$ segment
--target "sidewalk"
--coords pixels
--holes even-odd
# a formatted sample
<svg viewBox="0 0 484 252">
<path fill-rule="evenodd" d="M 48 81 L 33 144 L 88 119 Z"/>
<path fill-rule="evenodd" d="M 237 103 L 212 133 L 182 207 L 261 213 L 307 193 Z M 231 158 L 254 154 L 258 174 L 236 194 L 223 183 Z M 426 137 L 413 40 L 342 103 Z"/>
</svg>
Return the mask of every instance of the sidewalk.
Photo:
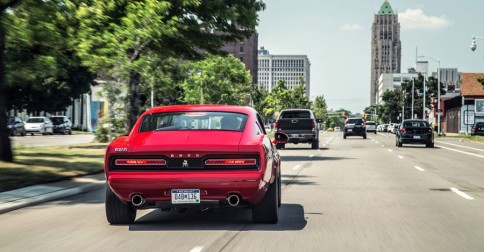
<svg viewBox="0 0 484 252">
<path fill-rule="evenodd" d="M 52 183 L 31 186 L 1 193 L 0 194 L 0 214 L 25 207 L 35 205 L 41 203 L 63 198 L 100 189 L 104 187 L 105 181 L 104 173 L 75 178 L 68 180 Z"/>
</svg>

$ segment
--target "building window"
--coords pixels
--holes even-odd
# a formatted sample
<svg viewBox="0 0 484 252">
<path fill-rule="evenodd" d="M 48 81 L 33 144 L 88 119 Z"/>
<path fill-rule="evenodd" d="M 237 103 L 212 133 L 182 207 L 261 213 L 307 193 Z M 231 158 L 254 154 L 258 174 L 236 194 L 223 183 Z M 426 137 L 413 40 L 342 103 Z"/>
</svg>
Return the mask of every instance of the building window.
<svg viewBox="0 0 484 252">
<path fill-rule="evenodd" d="M 245 47 L 241 46 L 239 52 L 242 53 L 244 52 L 244 48 Z"/>
</svg>

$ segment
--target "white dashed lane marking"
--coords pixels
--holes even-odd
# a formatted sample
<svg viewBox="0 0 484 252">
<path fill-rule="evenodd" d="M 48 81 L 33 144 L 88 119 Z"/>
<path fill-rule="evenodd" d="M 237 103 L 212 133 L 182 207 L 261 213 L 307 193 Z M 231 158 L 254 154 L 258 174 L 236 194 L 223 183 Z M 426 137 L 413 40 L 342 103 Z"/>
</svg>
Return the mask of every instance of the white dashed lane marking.
<svg viewBox="0 0 484 252">
<path fill-rule="evenodd" d="M 300 165 L 295 165 L 297 166 L 293 167 L 293 170 L 296 170 L 300 168 L 302 166 Z"/>
<path fill-rule="evenodd" d="M 452 191 L 462 197 L 468 200 L 474 200 L 474 198 L 470 196 L 456 188 L 450 188 L 451 190 Z"/>
<path fill-rule="evenodd" d="M 414 166 L 414 168 L 422 172 L 426 171 L 422 168 L 418 166 Z"/>
<path fill-rule="evenodd" d="M 202 251 L 204 247 L 200 246 L 198 246 L 194 247 L 194 248 L 189 251 L 191 252 L 201 252 Z"/>
</svg>

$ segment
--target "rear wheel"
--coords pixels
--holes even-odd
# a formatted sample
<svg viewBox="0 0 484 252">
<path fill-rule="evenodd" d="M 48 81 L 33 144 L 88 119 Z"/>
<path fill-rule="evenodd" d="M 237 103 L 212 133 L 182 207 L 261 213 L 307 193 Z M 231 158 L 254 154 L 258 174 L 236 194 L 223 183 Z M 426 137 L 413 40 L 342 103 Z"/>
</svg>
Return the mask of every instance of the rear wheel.
<svg viewBox="0 0 484 252">
<path fill-rule="evenodd" d="M 367 139 L 367 135 L 365 135 L 367 134 L 363 135 L 363 139 Z"/>
<path fill-rule="evenodd" d="M 312 149 L 319 149 L 319 140 L 317 139 L 313 139 L 312 144 L 311 142 Z"/>
<path fill-rule="evenodd" d="M 107 220 L 110 224 L 129 224 L 133 223 L 136 217 L 136 209 L 128 203 L 121 201 L 112 191 L 110 187 L 106 183 L 106 191 L 105 208 Z"/>
<path fill-rule="evenodd" d="M 345 140 L 347 136 L 346 135 L 345 133 L 343 137 Z"/>
<path fill-rule="evenodd" d="M 279 201 L 278 203 L 279 195 L 279 178 L 277 178 L 269 187 L 268 191 L 262 200 L 257 204 L 252 206 L 252 211 L 253 221 L 256 223 L 261 223 L 272 224 L 277 223 L 278 219 L 278 215 Z"/>
<path fill-rule="evenodd" d="M 282 146 L 281 148 L 282 144 L 276 143 L 276 149 L 282 149 Z"/>
<path fill-rule="evenodd" d="M 397 137 L 397 145 L 398 147 L 402 147 L 402 143 Z"/>
<path fill-rule="evenodd" d="M 426 146 L 428 148 L 434 148 L 434 143 L 427 143 Z"/>
</svg>

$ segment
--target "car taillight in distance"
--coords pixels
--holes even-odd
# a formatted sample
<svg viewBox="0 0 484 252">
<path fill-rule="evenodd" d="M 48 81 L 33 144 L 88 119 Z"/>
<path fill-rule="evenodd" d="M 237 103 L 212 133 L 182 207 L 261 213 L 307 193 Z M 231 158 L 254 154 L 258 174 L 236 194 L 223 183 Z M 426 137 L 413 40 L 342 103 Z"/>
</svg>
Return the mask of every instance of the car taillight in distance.
<svg viewBox="0 0 484 252">
<path fill-rule="evenodd" d="M 205 165 L 214 166 L 239 166 L 256 165 L 258 161 L 254 158 L 230 158 L 228 159 L 209 159 L 205 161 Z"/>
<path fill-rule="evenodd" d="M 278 121 L 276 121 L 274 125 L 274 126 L 277 131 L 278 127 Z"/>
<path fill-rule="evenodd" d="M 312 123 L 312 128 L 315 128 L 316 126 L 315 120 L 313 118 Z"/>
<path fill-rule="evenodd" d="M 405 128 L 401 128 L 400 131 L 401 134 L 403 134 L 407 131 L 406 130 Z"/>
<path fill-rule="evenodd" d="M 116 159 L 115 161 L 115 165 L 118 166 L 165 166 L 166 164 L 166 160 L 162 159 Z"/>
</svg>

